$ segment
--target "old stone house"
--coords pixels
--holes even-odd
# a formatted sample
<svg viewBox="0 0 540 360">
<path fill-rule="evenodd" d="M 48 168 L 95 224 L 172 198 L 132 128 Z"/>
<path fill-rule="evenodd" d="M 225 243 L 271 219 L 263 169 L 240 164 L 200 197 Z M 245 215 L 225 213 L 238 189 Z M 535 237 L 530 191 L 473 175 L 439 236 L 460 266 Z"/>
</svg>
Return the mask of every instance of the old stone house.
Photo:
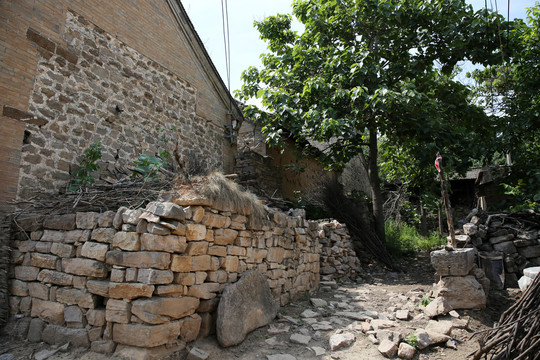
<svg viewBox="0 0 540 360">
<path fill-rule="evenodd" d="M 97 141 L 102 142 L 102 171 L 111 173 L 130 164 L 142 153 L 152 155 L 167 146 L 171 147 L 178 138 L 183 157 L 195 159 L 207 168 L 229 172 L 233 170 L 236 147 L 231 141 L 232 124 L 239 124 L 242 115 L 217 72 L 179 0 L 118 1 L 78 0 L 9 0 L 0 2 L 0 182 L 0 204 L 18 197 L 27 198 L 41 192 L 55 193 L 65 188 L 74 165 L 78 164 L 85 148 Z"/>
</svg>

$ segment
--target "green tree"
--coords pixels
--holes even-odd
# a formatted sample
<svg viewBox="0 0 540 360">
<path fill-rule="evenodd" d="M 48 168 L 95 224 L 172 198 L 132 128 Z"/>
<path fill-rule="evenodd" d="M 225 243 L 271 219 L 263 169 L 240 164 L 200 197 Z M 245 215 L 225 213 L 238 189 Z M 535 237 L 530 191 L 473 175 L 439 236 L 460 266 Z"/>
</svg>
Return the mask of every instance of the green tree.
<svg viewBox="0 0 540 360">
<path fill-rule="evenodd" d="M 245 99 L 256 97 L 261 100 L 266 112 L 249 105 L 245 114 L 261 122 L 269 145 L 283 144 L 283 128 L 294 139 L 301 143 L 306 140 L 324 143 L 328 146 L 320 158 L 330 168 L 341 168 L 354 156 L 360 155 L 367 169 L 372 191 L 373 213 L 376 220 L 376 233 L 384 240 L 384 220 L 378 163 L 379 139 L 403 149 L 427 162 L 420 165 L 431 167 L 437 151 L 445 152 L 468 146 L 462 132 L 475 134 L 486 118 L 480 108 L 470 103 L 467 88 L 453 81 L 450 76 L 457 62 L 466 59 L 476 62 L 498 61 L 495 37 L 487 38 L 486 33 L 494 34 L 496 29 L 495 14 L 475 11 L 462 0 L 298 0 L 293 2 L 293 15 L 305 26 L 302 35 L 291 30 L 291 15 L 276 15 L 254 23 L 262 39 L 267 41 L 270 53 L 262 55 L 263 69 L 249 68 L 242 74 L 244 83 L 240 95 Z"/>
<path fill-rule="evenodd" d="M 489 109 L 492 116 L 492 120 L 497 136 L 492 138 L 492 152 L 511 154 L 512 164 L 512 174 L 508 188 L 513 195 L 517 195 L 517 200 L 526 203 L 536 202 L 536 206 L 540 209 L 540 144 L 538 140 L 540 136 L 540 3 L 536 2 L 535 6 L 528 9 L 527 23 L 519 18 L 504 30 L 508 31 L 507 40 L 501 42 L 507 49 L 504 64 L 494 65 L 473 72 L 473 77 L 477 82 L 476 91 L 479 101 Z"/>
</svg>

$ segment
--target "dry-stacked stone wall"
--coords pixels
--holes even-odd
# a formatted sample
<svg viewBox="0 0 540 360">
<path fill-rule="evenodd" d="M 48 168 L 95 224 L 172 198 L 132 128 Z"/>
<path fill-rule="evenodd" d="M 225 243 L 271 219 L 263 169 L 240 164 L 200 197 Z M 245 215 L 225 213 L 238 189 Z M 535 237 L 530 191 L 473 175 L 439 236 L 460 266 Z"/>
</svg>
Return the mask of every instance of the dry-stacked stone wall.
<svg viewBox="0 0 540 360">
<path fill-rule="evenodd" d="M 30 340 L 57 344 L 69 341 L 75 345 L 106 353 L 116 352 L 124 356 L 138 357 L 149 353 L 166 353 L 184 347 L 186 343 L 212 332 L 215 312 L 221 291 L 229 284 L 235 282 L 244 271 L 254 269 L 265 274 L 277 305 L 285 305 L 307 291 L 318 287 L 322 248 L 333 245 L 334 279 L 339 274 L 351 275 L 356 262 L 346 265 L 350 261 L 351 251 L 335 251 L 348 240 L 345 229 L 337 223 L 308 222 L 302 215 L 287 215 L 278 210 L 266 209 L 266 219 L 255 221 L 248 215 L 218 210 L 210 206 L 180 206 L 171 202 L 152 202 L 144 209 L 121 208 L 116 212 L 80 212 L 73 214 L 43 216 L 21 215 L 15 220 L 19 230 L 13 243 L 12 259 L 13 267 L 9 302 L 11 315 L 18 321 L 12 321 L 10 333 L 22 335 Z M 327 260 L 328 250 L 323 257 Z"/>
<path fill-rule="evenodd" d="M 494 264 L 498 269 L 489 269 L 497 272 L 503 264 L 504 274 L 504 280 L 506 287 L 518 287 L 517 281 L 523 274 L 523 269 L 540 265 L 540 226 L 538 226 L 538 216 L 534 214 L 494 214 L 480 213 L 475 209 L 462 224 L 461 228 L 462 234 L 456 236 L 459 243 L 476 247 L 479 252 L 481 260 L 485 261 L 501 258 L 500 265 Z M 492 277 L 492 286 L 502 286 L 502 280 L 493 277 L 491 273 L 486 271 L 488 275 Z"/>
</svg>

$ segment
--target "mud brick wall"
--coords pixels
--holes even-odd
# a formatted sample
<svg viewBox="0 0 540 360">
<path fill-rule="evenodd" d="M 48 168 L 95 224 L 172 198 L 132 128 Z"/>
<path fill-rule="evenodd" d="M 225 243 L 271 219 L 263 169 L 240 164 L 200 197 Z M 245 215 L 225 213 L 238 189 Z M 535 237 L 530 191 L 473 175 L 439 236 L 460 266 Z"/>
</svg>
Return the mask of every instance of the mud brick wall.
<svg viewBox="0 0 540 360">
<path fill-rule="evenodd" d="M 283 306 L 307 291 L 318 287 L 323 244 L 332 245 L 335 259 L 333 264 L 342 264 L 335 273 L 344 273 L 342 266 L 349 260 L 350 251 L 340 252 L 336 248 L 347 240 L 346 230 L 338 223 L 307 222 L 301 212 L 291 216 L 274 209 L 267 209 L 267 219 L 254 223 L 251 218 L 231 211 L 221 211 L 209 206 L 181 206 L 168 202 L 152 202 L 143 210 L 121 208 L 116 212 L 97 213 L 93 212 L 48 216 L 20 215 L 15 221 L 19 230 L 13 243 L 12 259 L 13 267 L 9 302 L 11 314 L 19 320 L 8 323 L 10 334 L 19 334 L 34 342 L 63 343 L 70 341 L 76 346 L 89 347 L 94 351 L 130 356 L 152 352 L 165 353 L 183 348 L 186 343 L 211 333 L 220 294 L 226 285 L 235 282 L 244 271 L 254 269 L 266 275 L 276 303 Z"/>
</svg>

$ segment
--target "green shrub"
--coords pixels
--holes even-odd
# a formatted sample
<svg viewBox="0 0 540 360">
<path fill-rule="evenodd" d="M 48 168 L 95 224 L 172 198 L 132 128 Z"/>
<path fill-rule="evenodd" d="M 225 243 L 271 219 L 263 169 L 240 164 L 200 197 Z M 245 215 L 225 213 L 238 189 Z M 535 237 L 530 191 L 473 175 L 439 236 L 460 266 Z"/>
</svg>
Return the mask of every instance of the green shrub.
<svg viewBox="0 0 540 360">
<path fill-rule="evenodd" d="M 385 224 L 386 241 L 386 245 L 388 249 L 394 256 L 401 257 L 413 254 L 414 253 L 419 250 L 427 250 L 435 246 L 441 245 L 446 243 L 446 239 L 441 235 L 435 232 L 430 233 L 428 236 L 422 236 L 415 227 L 404 223 L 399 224 L 392 220 L 388 220 Z"/>
<path fill-rule="evenodd" d="M 99 169 L 99 164 L 96 162 L 102 158 L 102 144 L 99 142 L 94 142 L 90 147 L 86 149 L 82 157 L 79 168 L 76 172 L 72 174 L 72 177 L 68 186 L 68 192 L 76 192 L 78 191 L 87 185 L 95 182 L 94 178 L 91 175 L 91 173 Z"/>
</svg>

